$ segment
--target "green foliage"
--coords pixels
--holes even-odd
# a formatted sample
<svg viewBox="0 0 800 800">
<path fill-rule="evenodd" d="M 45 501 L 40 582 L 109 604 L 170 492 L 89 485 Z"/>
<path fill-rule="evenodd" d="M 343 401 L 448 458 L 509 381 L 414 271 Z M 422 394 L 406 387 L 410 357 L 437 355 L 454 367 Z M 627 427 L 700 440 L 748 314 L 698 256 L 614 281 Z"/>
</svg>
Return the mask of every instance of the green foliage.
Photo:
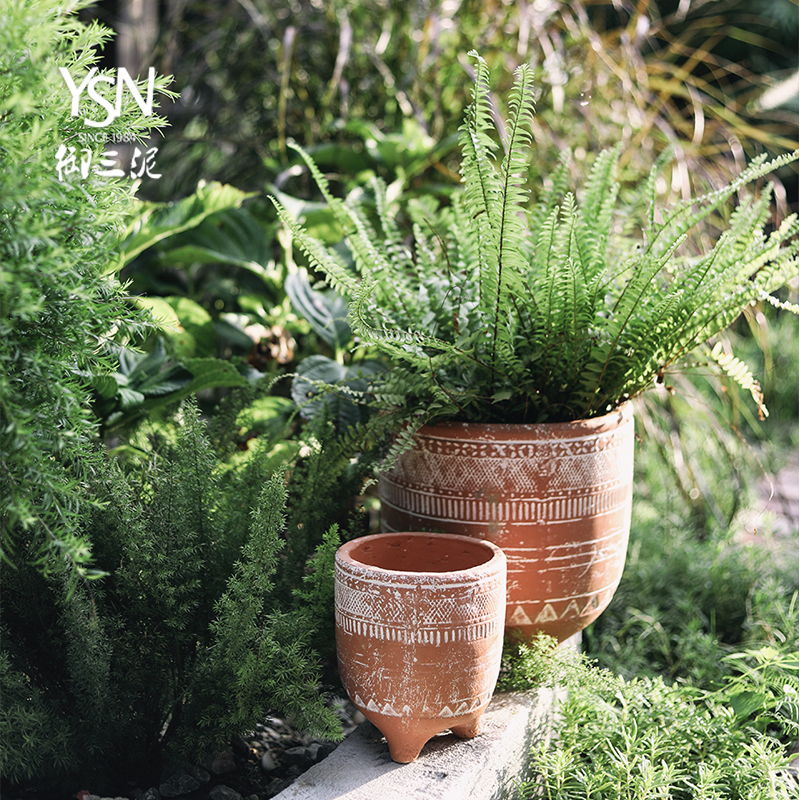
<svg viewBox="0 0 800 800">
<path fill-rule="evenodd" d="M 114 238 L 132 204 L 130 187 L 121 181 L 103 178 L 90 171 L 85 178 L 67 174 L 63 183 L 55 167 L 58 147 L 77 144 L 78 120 L 70 116 L 71 98 L 58 69 L 64 67 L 74 75 L 97 63 L 96 48 L 110 36 L 107 30 L 81 24 L 72 13 L 87 3 L 41 0 L 23 5 L 5 0 L 0 5 L 0 331 L 0 556 L 17 560 L 14 550 L 24 539 L 36 543 L 26 553 L 46 568 L 60 568 L 67 561 L 85 574 L 91 559 L 87 545 L 75 531 L 83 506 L 81 483 L 92 469 L 87 447 L 94 433 L 85 374 L 108 367 L 105 343 L 141 334 L 149 317 L 130 308 L 117 278 L 110 275 Z M 110 135 L 133 131 L 142 135 L 162 121 L 157 117 L 144 118 L 126 93 L 121 115 L 105 130 Z M 97 160 L 102 143 L 84 145 Z"/>
<path fill-rule="evenodd" d="M 631 543 L 623 579 L 607 610 L 583 633 L 586 649 L 600 664 L 625 677 L 661 675 L 667 680 L 709 686 L 719 683 L 729 671 L 723 657 L 738 649 L 746 649 L 783 639 L 788 647 L 797 647 L 797 632 L 786 615 L 792 607 L 792 596 L 797 590 L 797 555 L 788 550 L 782 557 L 783 568 L 777 570 L 764 546 L 734 547 L 720 535 L 703 540 L 694 533 L 692 521 L 669 493 L 659 497 L 654 508 L 644 495 L 637 500 L 632 528 L 635 533 Z"/>
<path fill-rule="evenodd" d="M 498 687 L 498 691 L 526 691 L 534 688 L 545 687 L 571 690 L 581 688 L 598 692 L 614 691 L 619 684 L 619 679 L 609 671 L 597 668 L 591 660 L 577 650 L 565 644 L 559 647 L 556 638 L 539 633 L 530 642 L 516 641 L 508 637 L 505 641 Z"/>
<path fill-rule="evenodd" d="M 193 353 L 207 356 L 216 354 L 215 338 L 250 349 L 252 342 L 242 330 L 230 331 L 231 322 L 217 320 L 210 330 L 197 317 L 197 309 L 202 306 L 217 319 L 221 309 L 232 309 L 236 294 L 260 293 L 269 306 L 275 301 L 282 277 L 272 258 L 271 231 L 264 228 L 242 203 L 251 196 L 231 186 L 201 181 L 190 195 L 174 202 L 141 204 L 120 240 L 119 266 L 135 292 L 150 296 L 142 300 L 159 303 L 159 309 L 164 309 L 164 300 L 173 310 L 180 329 L 164 330 L 181 350 L 192 349 Z M 177 336 L 185 320 L 202 329 L 200 337 L 188 342 Z"/>
<path fill-rule="evenodd" d="M 2 602 L 3 658 L 0 665 L 4 703 L 0 721 L 4 778 L 12 783 L 54 781 L 77 776 L 98 786 L 132 776 L 156 780 L 165 761 L 222 748 L 232 735 L 254 727 L 270 709 L 291 715 L 301 727 L 335 739 L 339 724 L 323 703 L 311 641 L 318 629 L 284 580 L 283 595 L 274 586 L 284 561 L 286 496 L 281 472 L 270 478 L 268 448 L 233 468 L 220 461 L 212 449 L 195 407 L 186 406 L 173 434 L 154 436 L 149 460 L 127 475 L 106 459 L 85 486 L 95 503 L 90 514 L 85 513 L 80 532 L 92 543 L 98 567 L 108 572 L 104 577 L 71 587 L 63 576 L 44 576 L 29 564 L 4 570 Z M 40 746 L 53 742 L 51 757 Z M 34 740 L 41 748 L 32 755 Z"/>
<path fill-rule="evenodd" d="M 95 393 L 94 411 L 102 422 L 102 434 L 117 434 L 148 416 L 160 416 L 187 397 L 211 389 L 240 387 L 293 358 L 294 342 L 284 329 L 273 327 L 275 300 L 281 294 L 280 275 L 271 257 L 270 233 L 241 204 L 250 196 L 228 185 L 201 182 L 190 196 L 168 203 L 140 203 L 118 243 L 119 254 L 114 268 L 122 271 L 132 292 L 140 292 L 131 299 L 135 305 L 149 309 L 160 328 L 158 337 L 153 337 L 140 352 L 130 348 L 110 347 L 108 352 L 116 371 L 88 376 Z M 266 354 L 259 349 L 265 339 L 268 343 Z M 206 394 L 206 405 L 214 405 Z"/>
<path fill-rule="evenodd" d="M 166 239 L 197 228 L 210 216 L 238 209 L 248 195 L 234 187 L 201 181 L 192 194 L 176 202 L 164 203 L 143 203 L 139 205 L 136 216 L 128 222 L 120 247 L 119 261 L 114 265 L 115 269 L 121 269 L 146 250 Z M 223 246 L 213 240 L 213 228 L 207 231 L 208 238 L 190 254 L 196 258 L 201 252 L 204 257 L 225 251 L 225 258 L 229 257 L 230 243 L 223 239 Z M 261 271 L 259 265 L 251 259 L 238 259 L 254 271 Z"/>
<path fill-rule="evenodd" d="M 313 354 L 304 359 L 298 367 L 291 389 L 292 398 L 298 406 L 302 415 L 310 419 L 320 414 L 324 403 L 329 417 L 338 431 L 343 431 L 366 419 L 364 402 L 369 386 L 370 377 L 383 370 L 383 366 L 379 361 L 370 360 L 350 365 L 343 365 L 321 354 Z"/>
<path fill-rule="evenodd" d="M 308 562 L 308 571 L 303 577 L 301 586 L 293 591 L 300 612 L 307 619 L 309 624 L 316 632 L 314 641 L 315 649 L 322 657 L 335 657 L 335 628 L 334 605 L 335 563 L 336 552 L 342 543 L 338 525 L 334 523 L 324 535 L 322 541 Z"/>
<path fill-rule="evenodd" d="M 349 437 L 339 438 L 325 408 L 319 416 L 310 422 L 303 437 L 304 445 L 290 473 L 289 484 L 289 514 L 287 524 L 287 544 L 285 559 L 279 579 L 279 589 L 289 591 L 301 585 L 307 562 L 330 534 L 330 528 L 334 524 L 356 536 L 365 523 L 359 505 L 359 496 L 368 476 L 372 473 L 377 453 L 356 457 Z"/>
<path fill-rule="evenodd" d="M 118 364 L 116 373 L 93 374 L 89 376 L 89 383 L 96 393 L 94 412 L 102 421 L 102 432 L 106 434 L 147 415 L 154 415 L 176 405 L 182 400 L 197 393 L 211 388 L 240 386 L 246 384 L 246 379 L 231 362 L 213 358 L 184 358 L 178 363 L 169 363 L 163 339 L 157 338 L 151 352 L 145 353 L 128 348 L 116 347 L 110 348 L 117 356 Z"/>
<path fill-rule="evenodd" d="M 347 305 L 342 298 L 332 292 L 318 292 L 311 286 L 307 273 L 303 270 L 288 275 L 285 282 L 286 291 L 293 305 L 308 322 L 317 334 L 334 352 L 338 360 L 352 343 L 352 332 L 347 322 Z"/>
<path fill-rule="evenodd" d="M 374 386 L 376 393 L 395 397 L 403 413 L 477 421 L 530 422 L 568 420 L 602 414 L 646 390 L 661 374 L 732 323 L 746 306 L 783 285 L 796 272 L 797 218 L 792 215 L 768 235 L 770 191 L 740 202 L 722 235 L 695 255 L 683 244 L 690 234 L 701 243 L 701 224 L 745 186 L 797 157 L 757 158 L 733 183 L 703 196 L 659 210 L 656 188 L 664 162 L 656 162 L 647 180 L 622 202 L 614 174 L 619 152 L 605 151 L 594 161 L 579 198 L 567 190 L 566 165 L 557 168 L 540 193 L 528 201 L 527 171 L 533 103 L 532 76 L 526 65 L 518 68 L 509 103 L 502 160 L 496 165 L 487 63 L 476 54 L 477 72 L 473 101 L 461 130 L 463 190 L 445 209 L 420 202 L 409 207 L 414 238 L 411 246 L 400 236 L 400 223 L 389 213 L 382 182 L 373 181 L 377 213 L 371 218 L 358 198 L 338 199 L 309 157 L 304 156 L 314 178 L 347 237 L 357 276 L 332 252 L 308 234 L 277 200 L 280 216 L 311 263 L 351 304 L 348 320 L 356 335 L 388 356 L 392 367 Z M 734 370 L 741 383 L 754 387 L 750 374 Z"/>
<path fill-rule="evenodd" d="M 720 693 L 691 693 L 667 685 L 659 678 L 642 678 L 618 686 L 617 691 L 601 697 L 577 690 L 572 692 L 562 708 L 558 750 L 543 745 L 534 749 L 533 768 L 541 777 L 519 787 L 521 798 L 543 797 L 553 800 L 596 798 L 628 800 L 671 796 L 677 800 L 714 800 L 721 797 L 749 800 L 779 800 L 796 796 L 796 780 L 786 769 L 788 759 L 784 744 L 770 731 L 761 730 L 772 711 L 751 705 L 749 713 L 742 713 L 741 692 L 757 690 L 769 679 L 770 690 L 785 701 L 797 697 L 797 663 L 784 656 L 782 661 L 775 660 L 768 670 L 757 666 Z"/>
<path fill-rule="evenodd" d="M 628 799 L 665 796 L 709 800 L 720 797 L 774 800 L 796 796 L 796 780 L 786 769 L 798 732 L 798 663 L 796 567 L 768 568 L 764 550 L 746 554 L 709 542 L 699 543 L 686 533 L 673 532 L 673 542 L 660 530 L 635 545 L 621 585 L 609 609 L 584 633 L 588 655 L 547 651 L 547 642 L 508 646 L 506 681 L 517 690 L 554 683 L 570 688 L 562 707 L 557 741 L 534 746 L 530 777 L 518 785 L 519 797 Z M 586 666 L 586 658 L 595 658 L 609 670 Z"/>
<path fill-rule="evenodd" d="M 178 736 L 178 748 L 189 757 L 199 752 L 212 753 L 214 748 L 263 719 L 271 707 L 281 708 L 302 728 L 316 730 L 319 735 L 334 738 L 341 736 L 340 726 L 332 713 L 323 706 L 318 689 L 315 666 L 307 650 L 300 618 L 267 611 L 265 601 L 273 588 L 271 578 L 278 565 L 278 553 L 284 543 L 279 537 L 284 524 L 283 513 L 287 494 L 277 474 L 264 486 L 254 510 L 250 536 L 228 582 L 226 591 L 216 604 L 215 617 L 210 626 L 213 639 L 191 678 L 190 701 L 182 710 L 182 726 Z"/>
</svg>

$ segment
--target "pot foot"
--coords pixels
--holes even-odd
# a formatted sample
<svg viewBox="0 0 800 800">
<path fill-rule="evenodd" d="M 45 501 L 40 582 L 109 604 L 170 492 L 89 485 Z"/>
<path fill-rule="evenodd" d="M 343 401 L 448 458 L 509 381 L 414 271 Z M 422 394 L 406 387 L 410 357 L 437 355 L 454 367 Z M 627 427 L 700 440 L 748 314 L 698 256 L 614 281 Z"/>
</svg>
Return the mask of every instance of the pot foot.
<svg viewBox="0 0 800 800">
<path fill-rule="evenodd" d="M 412 737 L 406 734 L 402 736 L 386 736 L 387 743 L 389 748 L 390 756 L 393 761 L 403 764 L 413 762 L 419 755 L 422 749 L 431 737 L 427 735 Z"/>
<path fill-rule="evenodd" d="M 456 726 L 451 728 L 452 733 L 459 738 L 464 739 L 470 739 L 476 737 L 480 731 L 480 723 L 478 719 L 472 723 L 463 725 Z"/>
</svg>

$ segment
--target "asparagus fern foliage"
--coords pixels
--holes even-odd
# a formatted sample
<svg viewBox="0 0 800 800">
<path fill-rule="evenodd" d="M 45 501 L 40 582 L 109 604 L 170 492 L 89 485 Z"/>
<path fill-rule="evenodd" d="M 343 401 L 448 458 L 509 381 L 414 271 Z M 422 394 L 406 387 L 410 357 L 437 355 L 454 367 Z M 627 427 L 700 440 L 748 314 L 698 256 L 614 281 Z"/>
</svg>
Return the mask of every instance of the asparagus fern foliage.
<svg viewBox="0 0 800 800">
<path fill-rule="evenodd" d="M 355 275 L 336 254 L 314 239 L 275 199 L 279 214 L 310 262 L 350 304 L 349 322 L 361 342 L 373 344 L 388 357 L 391 367 L 372 384 L 376 403 L 425 421 L 443 418 L 482 422 L 561 421 L 602 415 L 651 386 L 660 376 L 732 323 L 745 307 L 784 285 L 797 272 L 797 217 L 791 216 L 769 234 L 770 191 L 746 195 L 743 188 L 797 157 L 758 158 L 729 185 L 704 196 L 659 210 L 656 183 L 667 162 L 663 158 L 624 203 L 616 177 L 618 150 L 598 154 L 580 192 L 569 191 L 566 159 L 532 195 L 528 173 L 534 107 L 532 73 L 526 64 L 516 70 L 501 154 L 493 136 L 488 66 L 474 51 L 477 70 L 473 98 L 460 131 L 463 187 L 444 208 L 421 201 L 408 206 L 410 237 L 389 207 L 381 180 L 373 180 L 374 206 L 356 198 L 338 199 L 310 157 L 297 147 L 343 230 L 354 259 Z M 739 199 L 722 233 L 699 256 L 695 247 L 703 224 L 724 215 L 731 199 Z M 731 372 L 761 401 L 754 380 L 739 362 Z M 710 361 L 722 368 L 734 363 L 714 356 Z"/>
</svg>

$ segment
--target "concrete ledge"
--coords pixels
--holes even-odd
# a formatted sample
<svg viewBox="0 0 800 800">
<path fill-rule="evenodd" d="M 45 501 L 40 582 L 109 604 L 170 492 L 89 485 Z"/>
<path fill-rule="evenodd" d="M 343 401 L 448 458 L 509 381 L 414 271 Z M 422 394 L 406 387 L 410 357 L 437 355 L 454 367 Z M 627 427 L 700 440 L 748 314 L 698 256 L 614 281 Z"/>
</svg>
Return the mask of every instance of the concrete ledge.
<svg viewBox="0 0 800 800">
<path fill-rule="evenodd" d="M 298 778 L 296 782 L 276 796 L 275 800 L 464 800 L 499 800 L 511 796 L 515 782 L 526 775 L 532 744 L 551 738 L 558 701 L 564 696 L 562 690 L 541 689 L 535 692 L 495 695 L 481 719 L 481 734 L 472 740 L 461 740 L 449 733 L 441 734 L 428 742 L 415 762 L 401 765 L 391 761 L 387 745 L 380 732 L 369 722 L 363 723 L 330 755 Z M 561 646 L 580 647 L 580 633 Z"/>
</svg>

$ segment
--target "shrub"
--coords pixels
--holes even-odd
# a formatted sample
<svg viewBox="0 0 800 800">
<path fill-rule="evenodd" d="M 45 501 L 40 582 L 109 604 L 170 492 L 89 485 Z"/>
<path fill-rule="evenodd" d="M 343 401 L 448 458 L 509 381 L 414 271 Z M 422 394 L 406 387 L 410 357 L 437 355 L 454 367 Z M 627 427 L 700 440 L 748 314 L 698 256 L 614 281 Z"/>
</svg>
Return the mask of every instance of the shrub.
<svg viewBox="0 0 800 800">
<path fill-rule="evenodd" d="M 157 781 L 162 765 L 190 754 L 195 759 L 225 745 L 233 735 L 253 728 L 272 709 L 291 716 L 300 727 L 334 739 L 340 732 L 339 722 L 324 704 L 310 639 L 317 634 L 317 621 L 302 611 L 290 592 L 283 596 L 273 586 L 284 565 L 284 519 L 287 493 L 280 475 L 272 477 L 252 466 L 231 472 L 215 455 L 194 407 L 185 408 L 173 442 L 165 436 L 137 477 L 128 477 L 114 464 L 105 460 L 86 486 L 96 504 L 79 531 L 94 547 L 98 566 L 109 573 L 102 579 L 80 582 L 71 590 L 63 575 L 43 575 L 28 563 L 5 575 L 2 602 L 3 656 L 0 665 L 3 706 L 0 719 L 5 780 L 46 782 L 75 774 L 99 787 L 129 775 Z M 316 591 L 310 578 L 304 589 L 314 595 L 324 593 L 324 584 Z"/>
<path fill-rule="evenodd" d="M 89 545 L 75 533 L 83 507 L 83 483 L 95 468 L 89 446 L 94 429 L 84 375 L 102 368 L 101 345 L 113 336 L 120 340 L 140 332 L 147 318 L 126 306 L 122 286 L 108 270 L 112 237 L 133 202 L 130 185 L 89 172 L 84 178 L 56 171 L 56 153 L 61 145 L 75 146 L 78 134 L 76 119 L 71 117 L 71 97 L 58 70 L 64 66 L 73 76 L 96 63 L 95 49 L 110 35 L 97 25 L 83 26 L 70 12 L 87 3 L 40 0 L 24 4 L 0 0 L 0 556 L 18 561 L 21 553 L 50 568 L 60 565 L 62 556 L 85 572 L 90 561 Z M 121 115 L 105 131 L 110 134 L 149 129 L 159 118 L 144 118 L 126 93 Z M 77 144 L 98 158 L 102 144 Z"/>
<path fill-rule="evenodd" d="M 679 800 L 713 800 L 721 797 L 754 800 L 778 800 L 796 797 L 796 779 L 784 770 L 788 759 L 777 728 L 766 728 L 774 720 L 774 706 L 764 711 L 754 704 L 746 711 L 740 701 L 746 693 L 765 695 L 763 682 L 768 681 L 767 691 L 787 706 L 797 698 L 797 659 L 779 653 L 761 654 L 762 662 L 717 693 L 691 692 L 665 684 L 661 678 L 645 678 L 618 685 L 616 693 L 600 697 L 580 691 L 572 692 L 564 706 L 557 751 L 542 745 L 534 750 L 533 766 L 540 778 L 520 785 L 520 798 L 544 797 L 553 800 L 596 797 L 630 800 L 667 796 Z M 782 728 L 796 731 L 796 725 L 786 724 Z"/>
</svg>

